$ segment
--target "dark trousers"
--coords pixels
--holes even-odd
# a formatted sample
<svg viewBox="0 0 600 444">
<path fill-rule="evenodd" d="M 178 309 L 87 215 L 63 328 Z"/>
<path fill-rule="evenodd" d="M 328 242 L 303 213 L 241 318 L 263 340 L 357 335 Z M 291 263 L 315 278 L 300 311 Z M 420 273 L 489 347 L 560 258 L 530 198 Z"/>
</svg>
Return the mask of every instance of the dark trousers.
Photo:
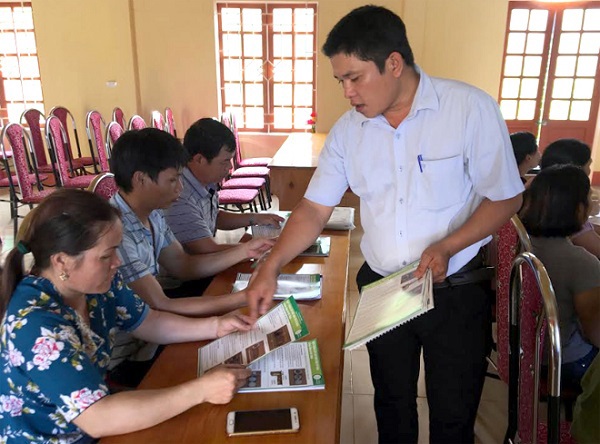
<svg viewBox="0 0 600 444">
<path fill-rule="evenodd" d="M 372 379 L 375 390 L 374 403 L 380 444 L 416 443 L 418 439 L 417 384 L 419 373 L 421 348 L 424 356 L 427 398 L 429 407 L 430 443 L 474 443 L 474 424 L 483 386 L 487 365 L 486 358 L 490 350 L 491 314 L 489 297 L 482 284 L 467 284 L 439 289 L 434 288 L 434 309 L 410 322 L 387 333 L 367 344 Z M 365 285 L 382 278 L 365 263 L 358 272 L 357 283 L 359 290 Z"/>
</svg>

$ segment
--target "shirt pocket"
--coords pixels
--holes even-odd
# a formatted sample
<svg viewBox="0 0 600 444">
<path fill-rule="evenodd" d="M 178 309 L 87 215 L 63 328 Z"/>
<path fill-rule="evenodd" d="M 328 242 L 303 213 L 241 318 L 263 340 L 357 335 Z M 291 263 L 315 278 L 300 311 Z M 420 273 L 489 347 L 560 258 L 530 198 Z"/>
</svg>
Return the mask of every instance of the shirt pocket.
<svg viewBox="0 0 600 444">
<path fill-rule="evenodd" d="M 447 208 L 460 203 L 463 195 L 465 180 L 465 169 L 462 155 L 455 156 L 441 159 L 430 159 L 424 158 L 420 160 L 419 171 L 416 175 L 416 207 L 425 209 L 438 210 Z"/>
</svg>

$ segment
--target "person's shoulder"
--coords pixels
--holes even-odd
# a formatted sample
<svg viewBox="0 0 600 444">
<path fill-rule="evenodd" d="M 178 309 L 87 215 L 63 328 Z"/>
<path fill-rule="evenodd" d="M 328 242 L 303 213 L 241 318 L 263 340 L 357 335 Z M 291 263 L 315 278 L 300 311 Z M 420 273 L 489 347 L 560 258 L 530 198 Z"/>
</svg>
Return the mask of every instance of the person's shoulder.
<svg viewBox="0 0 600 444">
<path fill-rule="evenodd" d="M 466 101 L 485 103 L 493 103 L 495 106 L 497 102 L 486 92 L 478 87 L 459 80 L 435 77 L 430 77 L 432 83 L 437 93 L 442 97 L 446 96 L 456 98 L 461 98 Z"/>
</svg>

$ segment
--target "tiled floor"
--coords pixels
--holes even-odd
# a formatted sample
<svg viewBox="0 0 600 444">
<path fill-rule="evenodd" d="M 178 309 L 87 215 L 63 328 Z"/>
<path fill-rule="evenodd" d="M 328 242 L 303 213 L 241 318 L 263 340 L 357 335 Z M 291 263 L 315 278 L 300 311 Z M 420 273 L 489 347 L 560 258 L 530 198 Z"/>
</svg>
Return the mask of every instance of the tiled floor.
<svg viewBox="0 0 600 444">
<path fill-rule="evenodd" d="M 377 432 L 373 408 L 373 387 L 371 383 L 367 352 L 365 346 L 345 354 L 340 444 L 372 444 L 377 442 Z M 487 378 L 475 428 L 477 443 L 501 443 L 504 436 L 507 418 L 507 390 L 505 384 L 499 381 Z M 358 300 L 358 293 L 355 282 L 357 272 L 363 262 L 359 246 L 362 233 L 357 197 L 349 194 L 342 202 L 341 206 L 352 206 L 356 208 L 356 229 L 352 232 L 349 265 L 349 277 L 347 291 L 349 321 L 352 317 Z M 419 443 L 429 442 L 428 423 L 428 411 L 423 372 L 422 370 L 418 385 L 418 397 L 417 401 L 420 427 Z M 10 220 L 8 203 L 0 202 L 0 231 L 3 241 L 2 250 L 6 251 L 13 246 L 12 225 Z M 238 229 L 236 232 L 220 233 L 221 238 L 226 241 L 239 238 L 240 233 Z M 275 199 L 273 209 L 277 208 L 277 199 Z M 27 209 L 23 208 L 21 213 L 26 215 Z"/>
</svg>

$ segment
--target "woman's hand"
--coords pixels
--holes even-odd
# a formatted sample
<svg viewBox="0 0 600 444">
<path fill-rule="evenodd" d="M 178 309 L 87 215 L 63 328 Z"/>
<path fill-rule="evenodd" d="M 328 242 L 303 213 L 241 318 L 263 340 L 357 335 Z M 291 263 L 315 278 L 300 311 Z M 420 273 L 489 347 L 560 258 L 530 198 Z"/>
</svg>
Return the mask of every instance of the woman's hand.
<svg viewBox="0 0 600 444">
<path fill-rule="evenodd" d="M 224 404 L 229 403 L 237 391 L 246 384 L 248 378 L 251 374 L 251 370 L 240 365 L 233 365 L 228 364 L 218 366 L 210 370 L 198 379 L 202 401 L 214 404 Z"/>
<path fill-rule="evenodd" d="M 247 331 L 251 329 L 254 323 L 252 318 L 248 316 L 240 314 L 226 314 L 228 315 L 221 316 L 217 318 L 217 337 L 221 337 L 233 332 L 238 331 Z"/>
</svg>

